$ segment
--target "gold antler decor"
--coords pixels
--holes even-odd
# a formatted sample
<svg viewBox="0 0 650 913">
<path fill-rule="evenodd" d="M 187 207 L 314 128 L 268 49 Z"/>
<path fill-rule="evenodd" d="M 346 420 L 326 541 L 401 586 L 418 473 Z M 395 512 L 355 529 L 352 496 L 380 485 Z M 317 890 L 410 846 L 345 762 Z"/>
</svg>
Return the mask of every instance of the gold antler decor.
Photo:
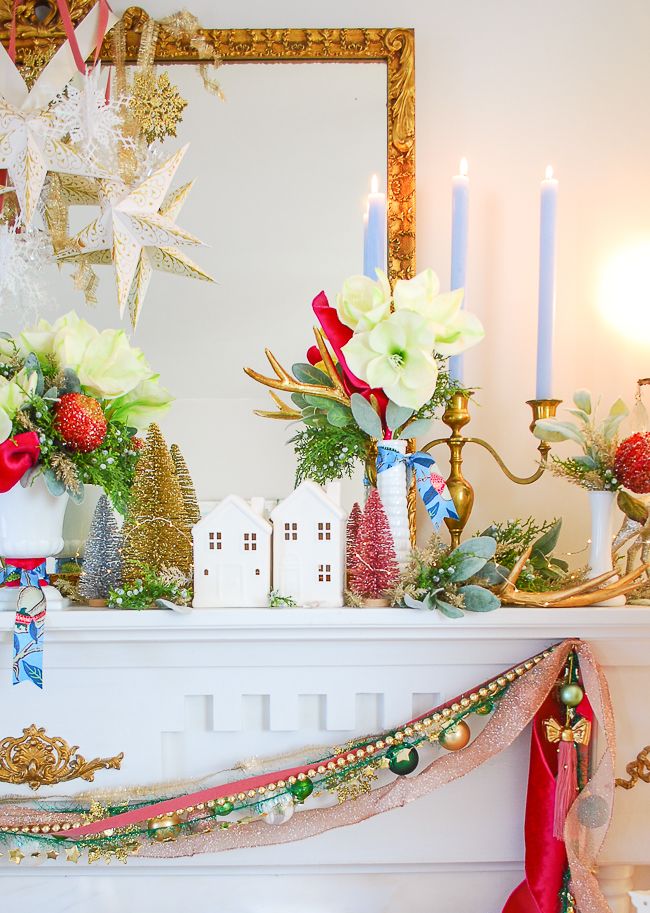
<svg viewBox="0 0 650 913">
<path fill-rule="evenodd" d="M 102 769 L 120 769 L 124 753 L 108 758 L 95 758 L 89 761 L 77 752 L 78 746 L 71 746 L 61 737 L 47 735 L 44 729 L 33 724 L 23 729 L 23 735 L 19 737 L 6 737 L 0 741 L 0 781 L 18 785 L 27 784 L 32 790 L 77 779 L 93 781 L 95 771 Z"/>
<path fill-rule="evenodd" d="M 332 382 L 331 386 L 323 384 L 301 382 L 295 379 L 291 373 L 284 369 L 269 349 L 265 349 L 266 356 L 275 373 L 276 377 L 268 377 L 250 368 L 244 368 L 245 373 L 254 380 L 272 389 L 269 393 L 279 410 L 274 412 L 255 410 L 255 414 L 264 417 L 285 420 L 296 420 L 301 418 L 301 412 L 292 409 L 279 398 L 272 390 L 279 390 L 286 393 L 308 395 L 325 398 L 349 407 L 350 399 L 342 383 L 331 355 L 325 342 L 324 335 L 320 329 L 314 327 L 314 333 L 326 374 Z"/>
<path fill-rule="evenodd" d="M 626 767 L 626 771 L 629 779 L 617 778 L 615 782 L 616 786 L 626 789 L 630 789 L 634 787 L 639 780 L 650 784 L 650 744 L 641 750 L 634 761 L 630 762 Z"/>
<path fill-rule="evenodd" d="M 638 587 L 638 579 L 650 569 L 650 564 L 644 564 L 619 578 L 615 570 L 562 590 L 541 592 L 526 592 L 516 589 L 516 583 L 532 552 L 532 544 L 523 553 L 504 582 L 496 591 L 504 605 L 528 607 L 559 608 L 581 607 L 600 604 L 616 596 L 625 595 Z"/>
</svg>

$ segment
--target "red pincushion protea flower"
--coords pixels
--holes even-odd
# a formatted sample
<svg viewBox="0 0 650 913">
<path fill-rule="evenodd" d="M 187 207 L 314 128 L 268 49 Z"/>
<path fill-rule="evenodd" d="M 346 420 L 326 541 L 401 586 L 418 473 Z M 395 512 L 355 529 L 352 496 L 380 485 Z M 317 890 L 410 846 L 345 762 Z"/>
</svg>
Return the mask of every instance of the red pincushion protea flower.
<svg viewBox="0 0 650 913">
<path fill-rule="evenodd" d="M 85 453 L 93 451 L 101 444 L 105 437 L 107 429 L 107 423 L 100 404 L 93 398 L 80 393 L 70 393 L 62 396 L 56 407 L 56 414 L 54 425 L 61 436 L 71 449 Z"/>
<path fill-rule="evenodd" d="M 643 494 L 650 493 L 650 432 L 639 432 L 624 440 L 618 447 L 615 457 L 615 470 L 617 478 L 624 487 L 637 494 Z"/>
</svg>

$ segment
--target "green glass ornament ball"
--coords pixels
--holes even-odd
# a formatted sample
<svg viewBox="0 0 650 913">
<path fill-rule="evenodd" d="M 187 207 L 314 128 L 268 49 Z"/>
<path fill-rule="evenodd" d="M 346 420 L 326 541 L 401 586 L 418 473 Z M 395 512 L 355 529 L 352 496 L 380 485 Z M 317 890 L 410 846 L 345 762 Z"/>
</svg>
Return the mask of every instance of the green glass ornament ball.
<svg viewBox="0 0 650 913">
<path fill-rule="evenodd" d="M 290 790 L 292 794 L 298 802 L 303 802 L 312 794 L 314 787 L 312 781 L 308 778 L 303 779 L 298 779 L 295 783 L 291 785 Z"/>
<path fill-rule="evenodd" d="M 221 816 L 226 816 L 232 812 L 234 807 L 233 803 L 227 801 L 222 804 L 216 806 L 214 810 L 216 815 Z"/>
<path fill-rule="evenodd" d="M 395 774 L 402 776 L 412 773 L 417 768 L 419 761 L 419 755 L 417 751 L 414 747 L 404 745 L 392 746 L 387 752 L 386 756 L 389 762 L 389 769 Z"/>
<path fill-rule="evenodd" d="M 559 696 L 562 703 L 569 707 L 577 707 L 581 702 L 584 696 L 584 692 L 578 684 L 572 683 L 563 685 L 560 689 Z"/>
</svg>

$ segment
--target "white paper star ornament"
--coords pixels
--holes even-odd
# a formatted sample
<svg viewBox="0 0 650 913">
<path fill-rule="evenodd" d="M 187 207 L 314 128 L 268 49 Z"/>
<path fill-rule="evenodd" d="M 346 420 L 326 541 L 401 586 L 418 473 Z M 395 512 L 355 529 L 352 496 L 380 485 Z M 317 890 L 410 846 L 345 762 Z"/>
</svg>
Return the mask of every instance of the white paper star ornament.
<svg viewBox="0 0 650 913">
<path fill-rule="evenodd" d="M 154 266 L 149 258 L 155 257 L 157 263 L 170 264 L 176 255 L 186 275 L 194 273 L 201 278 L 210 278 L 175 249 L 176 245 L 202 245 L 201 241 L 175 224 L 175 217 L 187 193 L 185 188 L 170 197 L 167 208 L 164 203 L 171 181 L 187 149 L 186 145 L 167 161 L 156 167 L 148 177 L 130 187 L 119 180 L 99 180 L 100 215 L 72 239 L 69 248 L 60 255 L 60 259 L 71 261 L 91 255 L 94 263 L 104 259 L 96 256 L 98 251 L 109 250 L 116 270 L 118 301 L 121 316 L 128 307 L 135 326 Z"/>
</svg>

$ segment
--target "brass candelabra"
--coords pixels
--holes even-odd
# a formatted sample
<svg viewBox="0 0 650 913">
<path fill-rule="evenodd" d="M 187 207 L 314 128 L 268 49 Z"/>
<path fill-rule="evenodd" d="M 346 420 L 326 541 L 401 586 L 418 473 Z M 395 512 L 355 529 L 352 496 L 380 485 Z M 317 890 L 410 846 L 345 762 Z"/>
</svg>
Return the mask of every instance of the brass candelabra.
<svg viewBox="0 0 650 913">
<path fill-rule="evenodd" d="M 453 547 L 459 545 L 463 531 L 468 522 L 474 503 L 474 489 L 463 473 L 463 450 L 467 444 L 477 444 L 489 452 L 508 479 L 517 484 L 522 485 L 532 484 L 543 475 L 551 444 L 541 440 L 537 449 L 540 455 L 541 462 L 535 472 L 525 477 L 515 475 L 507 466 L 495 448 L 484 439 L 465 436 L 463 430 L 471 420 L 469 408 L 471 393 L 458 392 L 453 395 L 442 417 L 442 421 L 451 429 L 449 436 L 436 439 L 421 447 L 422 451 L 428 451 L 441 444 L 447 444 L 450 454 L 450 474 L 446 481 L 459 517 L 457 520 L 446 518 L 445 523 L 449 530 Z M 528 400 L 532 413 L 532 421 L 529 427 L 532 433 L 537 421 L 555 416 L 561 400 L 549 399 Z"/>
</svg>

